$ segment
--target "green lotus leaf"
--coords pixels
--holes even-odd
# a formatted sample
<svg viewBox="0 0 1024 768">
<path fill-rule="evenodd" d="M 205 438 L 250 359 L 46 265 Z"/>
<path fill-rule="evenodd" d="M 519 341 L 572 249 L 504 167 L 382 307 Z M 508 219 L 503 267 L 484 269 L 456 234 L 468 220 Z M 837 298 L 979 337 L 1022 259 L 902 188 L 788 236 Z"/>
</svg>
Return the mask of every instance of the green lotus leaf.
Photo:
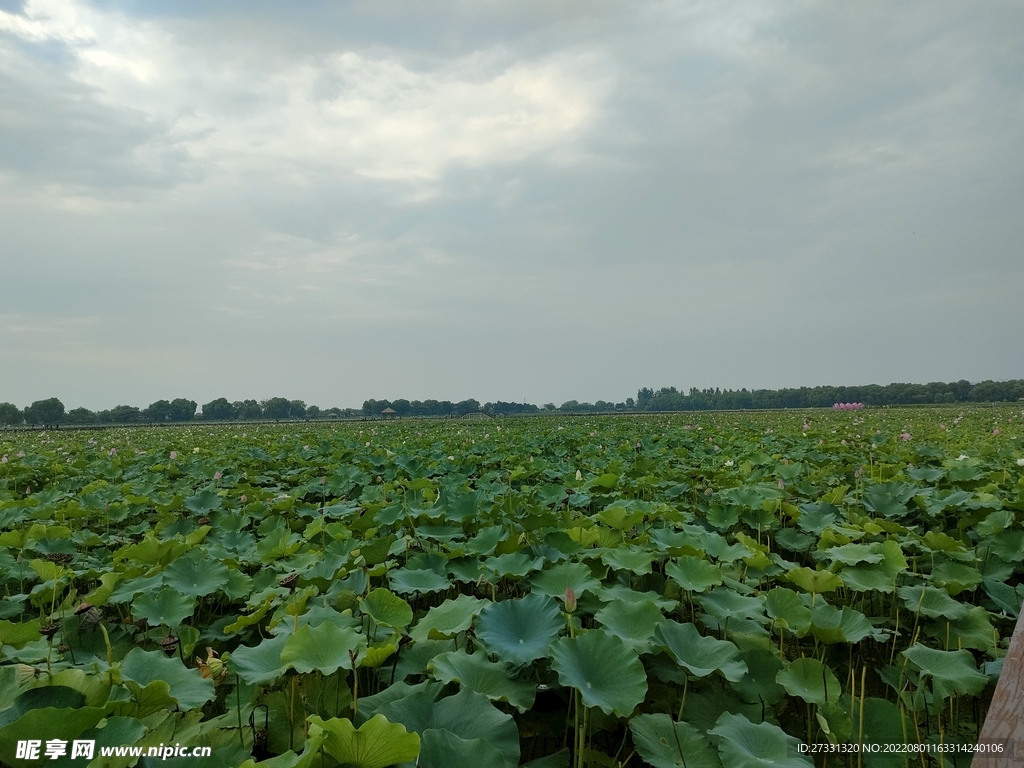
<svg viewBox="0 0 1024 768">
<path fill-rule="evenodd" d="M 521 599 L 504 601 L 487 605 L 481 610 L 476 623 L 476 636 L 485 645 L 488 652 L 496 655 L 504 661 L 519 664 L 525 664 L 546 656 L 551 645 L 565 625 L 557 604 L 549 597 L 534 592 Z"/>
<path fill-rule="evenodd" d="M 888 575 L 882 565 L 863 565 L 842 569 L 842 578 L 846 587 L 851 590 L 859 592 L 866 592 L 875 591 L 887 594 L 892 593 L 895 587 L 894 579 Z"/>
<path fill-rule="evenodd" d="M 905 650 L 902 654 L 932 680 L 933 691 L 940 700 L 954 694 L 978 694 L 988 683 L 990 678 L 977 670 L 973 655 L 968 650 L 950 651 L 942 651 L 929 648 L 919 643 Z"/>
<path fill-rule="evenodd" d="M 879 546 L 875 544 L 861 544 L 851 543 L 839 546 L 834 546 L 824 550 L 821 554 L 828 560 L 850 566 L 866 563 L 872 564 L 881 562 L 884 558 Z"/>
<path fill-rule="evenodd" d="M 220 508 L 222 504 L 222 499 L 217 493 L 207 489 L 191 496 L 185 498 L 183 502 L 184 507 L 197 515 L 206 515 L 215 510 Z"/>
<path fill-rule="evenodd" d="M 524 552 L 520 551 L 512 553 L 507 553 L 494 557 L 490 557 L 482 563 L 483 570 L 495 572 L 499 577 L 510 577 L 521 578 L 534 571 L 542 570 L 544 563 L 543 558 L 531 557 Z"/>
<path fill-rule="evenodd" d="M 558 752 L 539 758 L 535 759 L 523 764 L 520 768 L 570 768 L 570 753 L 568 748 L 564 748 Z"/>
<path fill-rule="evenodd" d="M 584 563 L 577 562 L 573 563 L 562 563 L 532 576 L 532 591 L 548 596 L 561 598 L 565 593 L 567 588 L 572 588 L 578 597 L 588 591 L 594 591 L 600 586 L 600 582 L 592 576 L 591 569 Z"/>
<path fill-rule="evenodd" d="M 809 703 L 820 704 L 837 701 L 841 693 L 840 682 L 830 668 L 814 658 L 801 658 L 793 661 L 785 668 L 778 672 L 776 680 L 792 696 L 798 697 Z"/>
<path fill-rule="evenodd" d="M 852 718 L 839 702 L 830 701 L 819 706 L 816 714 L 816 718 L 822 730 L 832 743 L 845 743 L 849 741 L 852 734 Z"/>
<path fill-rule="evenodd" d="M 812 634 L 823 642 L 831 644 L 838 643 L 856 643 L 870 636 L 880 640 L 885 638 L 885 632 L 876 629 L 862 613 L 846 606 L 838 609 L 820 600 L 811 611 L 812 624 L 811 629 Z"/>
<path fill-rule="evenodd" d="M 384 588 L 373 589 L 365 598 L 360 599 L 359 604 L 360 610 L 378 624 L 400 629 L 404 628 L 410 624 L 413 618 L 412 609 L 405 600 Z"/>
<path fill-rule="evenodd" d="M 378 668 L 398 651 L 397 641 L 395 642 L 378 644 L 369 646 L 360 660 L 357 666 L 372 668 Z"/>
<path fill-rule="evenodd" d="M 908 743 L 907 734 L 909 733 L 911 742 L 915 740 L 913 724 L 909 716 L 905 716 L 902 708 L 884 699 L 867 697 L 863 705 L 863 724 L 861 724 L 861 708 L 859 704 L 852 709 L 851 738 L 858 741 L 863 730 L 863 743 L 873 745 L 902 745 Z M 868 768 L 902 768 L 908 765 L 908 758 L 913 757 L 915 766 L 919 763 L 913 753 L 892 751 L 886 752 L 884 746 L 874 750 L 862 750 L 864 765 Z"/>
<path fill-rule="evenodd" d="M 505 762 L 504 757 L 498 749 L 482 739 L 464 739 L 447 730 L 435 729 L 428 729 L 423 732 L 419 763 L 419 768 L 481 768 L 481 766 L 502 766 Z"/>
<path fill-rule="evenodd" d="M 952 599 L 945 590 L 929 586 L 920 585 L 916 586 L 906 586 L 898 588 L 898 594 L 905 607 L 911 611 L 932 618 L 940 617 L 951 620 L 957 620 L 966 617 L 970 610 L 970 606 Z"/>
<path fill-rule="evenodd" d="M 828 593 L 845 585 L 842 578 L 838 575 L 826 570 L 816 570 L 805 567 L 800 567 L 787 572 L 786 577 L 789 581 L 799 586 L 806 591 L 815 594 Z"/>
<path fill-rule="evenodd" d="M 983 577 L 978 569 L 964 563 L 955 562 L 946 558 L 937 558 L 931 573 L 930 579 L 932 583 L 942 588 L 951 595 L 955 596 L 965 591 L 972 590 L 982 583 Z"/>
<path fill-rule="evenodd" d="M 310 735 L 305 744 L 301 753 L 297 755 L 294 751 L 288 750 L 279 755 L 257 763 L 254 759 L 245 760 L 238 768 L 312 768 L 315 762 L 322 763 L 323 759 L 321 749 L 322 744 L 327 735 L 324 731 L 317 729 L 310 729 Z"/>
<path fill-rule="evenodd" d="M 943 620 L 938 620 L 930 625 L 927 630 L 930 635 L 943 643 L 948 642 L 950 648 L 971 648 L 987 652 L 994 650 L 998 636 L 997 629 L 992 625 L 989 612 L 982 607 L 972 607 L 965 617 L 954 622 Z"/>
<path fill-rule="evenodd" d="M 121 664 L 120 670 L 122 677 L 144 687 L 155 681 L 165 682 L 169 687 L 169 695 L 174 699 L 181 709 L 192 709 L 201 706 L 215 697 L 214 686 L 212 680 L 203 678 L 197 669 L 187 668 L 178 657 L 168 657 L 160 651 L 144 651 L 139 648 L 133 648 L 125 657 Z"/>
<path fill-rule="evenodd" d="M 908 514 L 907 503 L 919 490 L 917 486 L 909 483 L 896 481 L 869 485 L 865 490 L 862 497 L 863 504 L 870 510 L 890 519 L 903 517 Z"/>
<path fill-rule="evenodd" d="M 289 638 L 289 634 L 282 634 L 275 637 L 263 640 L 259 645 L 251 647 L 245 646 L 240 646 L 230 654 L 231 668 L 238 674 L 241 679 L 250 685 L 262 685 L 272 682 L 284 673 L 286 668 L 281 659 L 282 652 Z"/>
<path fill-rule="evenodd" d="M 462 649 L 437 655 L 428 663 L 428 669 L 435 678 L 446 684 L 456 681 L 463 687 L 484 695 L 490 700 L 506 702 L 524 712 L 532 707 L 536 694 L 536 686 L 528 681 L 510 677 L 507 664 L 490 662 L 482 653 L 468 654 Z"/>
<path fill-rule="evenodd" d="M 512 717 L 501 712 L 482 694 L 463 688 L 457 694 L 436 701 L 437 690 L 427 688 L 380 706 L 378 712 L 392 722 L 402 722 L 410 731 L 415 731 L 425 738 L 427 731 L 433 729 L 448 731 L 460 738 L 471 741 L 479 739 L 497 750 L 503 756 L 503 762 L 493 763 L 496 768 L 502 764 L 511 768 L 518 766 L 520 754 L 519 731 Z"/>
<path fill-rule="evenodd" d="M 689 724 L 681 722 L 674 722 L 668 714 L 642 714 L 631 719 L 629 725 L 637 752 L 644 760 L 655 768 L 720 768 L 720 763 L 706 736 Z"/>
<path fill-rule="evenodd" d="M 766 722 L 755 724 L 742 715 L 725 712 L 717 719 L 715 727 L 708 732 L 719 739 L 718 749 L 723 768 L 763 768 L 767 763 L 776 768 L 813 768 L 813 762 L 798 752 L 798 741 L 784 732 L 781 728 Z"/>
<path fill-rule="evenodd" d="M 738 659 L 739 649 L 731 642 L 709 637 L 703 637 L 692 623 L 681 624 L 673 621 L 664 621 L 654 631 L 654 641 L 668 650 L 677 663 L 686 668 L 693 676 L 701 678 L 718 671 L 728 680 L 735 683 L 741 680 L 748 671 L 746 664 Z"/>
<path fill-rule="evenodd" d="M 493 553 L 498 543 L 507 537 L 508 532 L 502 525 L 496 525 L 483 528 L 471 539 L 466 542 L 462 547 L 465 552 L 480 555 L 489 555 Z M 476 494 L 470 494 L 475 506 Z"/>
<path fill-rule="evenodd" d="M 805 605 L 796 592 L 783 587 L 777 587 L 772 589 L 767 593 L 765 603 L 766 614 L 773 619 L 775 624 L 801 637 L 807 633 L 811 625 L 811 613 L 809 608 Z"/>
<path fill-rule="evenodd" d="M 103 708 L 87 707 L 77 708 L 61 708 L 50 706 L 40 706 L 16 711 L 5 710 L 0 721 L 0 764 L 11 766 L 33 764 L 17 757 L 18 741 L 31 737 L 48 739 L 60 739 L 68 742 L 78 737 L 85 731 L 94 727 L 106 714 Z"/>
<path fill-rule="evenodd" d="M 181 557 L 174 561 L 164 572 L 164 584 L 184 595 L 189 595 L 195 597 L 208 595 L 227 586 L 229 579 L 229 572 L 227 567 L 219 561 L 207 558 L 199 559 L 194 559 L 190 557 Z"/>
<path fill-rule="evenodd" d="M 615 570 L 626 571 L 639 575 L 650 574 L 652 570 L 651 566 L 654 556 L 650 551 L 636 547 L 619 547 L 601 553 L 602 562 Z"/>
<path fill-rule="evenodd" d="M 632 589 L 625 585 L 617 584 L 609 586 L 602 586 L 597 592 L 599 599 L 604 602 L 612 602 L 616 600 L 620 600 L 628 602 L 639 601 L 649 602 L 662 611 L 670 611 L 678 607 L 678 601 L 652 591 L 646 591 L 642 592 Z"/>
<path fill-rule="evenodd" d="M 701 558 L 685 555 L 665 564 L 665 573 L 688 591 L 700 593 L 712 587 L 722 585 L 722 575 L 719 567 Z"/>
<path fill-rule="evenodd" d="M 627 509 L 620 504 L 616 504 L 605 509 L 596 515 L 597 520 L 598 520 L 611 528 L 620 531 L 626 531 L 642 523 L 644 518 L 645 514 L 642 510 L 637 510 L 631 511 Z"/>
<path fill-rule="evenodd" d="M 420 642 L 427 639 L 444 639 L 465 631 L 471 626 L 473 619 L 485 606 L 490 604 L 489 601 L 461 594 L 456 600 L 447 600 L 437 606 L 432 607 L 424 617 L 412 628 L 410 635 L 415 641 Z"/>
<path fill-rule="evenodd" d="M 605 630 L 618 637 L 637 653 L 646 653 L 652 648 L 651 639 L 657 626 L 665 619 L 662 613 L 653 603 L 642 600 L 633 601 L 615 600 L 596 612 L 595 618 Z"/>
<path fill-rule="evenodd" d="M 178 627 L 183 620 L 193 614 L 195 603 L 193 598 L 169 587 L 165 587 L 158 591 L 145 593 L 135 598 L 131 606 L 132 615 L 137 619 L 145 619 L 150 626 Z"/>
<path fill-rule="evenodd" d="M 627 716 L 644 700 L 648 687 L 644 668 L 636 654 L 619 638 L 603 630 L 590 630 L 574 638 L 562 638 L 551 645 L 552 668 L 557 672 L 562 685 L 574 688 L 580 692 L 584 706 L 600 708 L 606 715 Z"/>
<path fill-rule="evenodd" d="M 281 665 L 285 668 L 293 668 L 300 673 L 308 673 L 316 671 L 326 676 L 332 674 L 339 669 L 353 669 L 355 659 L 359 659 L 366 650 L 366 639 L 359 631 L 350 627 L 341 628 L 331 622 L 325 622 L 317 626 L 304 625 L 288 637 L 280 656 Z"/>
<path fill-rule="evenodd" d="M 786 695 L 786 691 L 776 680 L 778 672 L 782 670 L 783 664 L 777 652 L 763 647 L 753 647 L 740 652 L 738 659 L 747 666 L 747 674 L 732 686 L 746 701 L 759 704 L 772 705 L 781 700 Z"/>
<path fill-rule="evenodd" d="M 0 646 L 10 646 L 16 648 L 21 648 L 28 642 L 39 639 L 41 622 L 37 619 L 22 623 L 16 623 L 6 620 L 0 621 Z"/>
<path fill-rule="evenodd" d="M 449 589 L 451 585 L 447 578 L 430 569 L 420 569 L 416 570 L 403 568 L 390 572 L 389 577 L 392 590 L 397 593 L 404 594 L 426 594 L 443 591 Z"/>
<path fill-rule="evenodd" d="M 332 718 L 326 721 L 315 715 L 308 717 L 312 734 L 315 728 L 321 729 L 325 735 L 322 745 L 325 751 L 340 762 L 358 768 L 385 768 L 399 763 L 415 761 L 420 751 L 420 736 L 414 732 L 410 734 L 402 724 L 389 722 L 383 715 L 377 714 L 365 722 L 357 729 L 349 719 Z"/>
</svg>

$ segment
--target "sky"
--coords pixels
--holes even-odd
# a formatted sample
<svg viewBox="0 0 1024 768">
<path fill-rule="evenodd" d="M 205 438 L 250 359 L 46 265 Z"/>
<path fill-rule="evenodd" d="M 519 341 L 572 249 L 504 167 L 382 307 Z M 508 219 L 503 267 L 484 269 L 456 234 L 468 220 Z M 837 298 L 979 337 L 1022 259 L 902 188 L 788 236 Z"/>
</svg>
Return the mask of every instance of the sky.
<svg viewBox="0 0 1024 768">
<path fill-rule="evenodd" d="M 626 399 L 643 386 L 747 388 L 1024 378 L 1024 4 L 1018 2 L 670 2 L 430 0 L 346 2 L 0 0 L 0 400 L 22 405 L 54 395 L 71 407 L 145 406 L 158 399 L 298 399 L 325 407 L 358 407 L 366 398 L 552 402 Z"/>
</svg>

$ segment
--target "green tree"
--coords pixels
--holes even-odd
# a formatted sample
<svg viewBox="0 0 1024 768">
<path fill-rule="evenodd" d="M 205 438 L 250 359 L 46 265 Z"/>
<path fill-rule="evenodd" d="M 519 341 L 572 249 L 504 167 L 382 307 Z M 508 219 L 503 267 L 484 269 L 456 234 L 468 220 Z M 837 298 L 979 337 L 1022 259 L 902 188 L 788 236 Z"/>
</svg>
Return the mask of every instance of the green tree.
<svg viewBox="0 0 1024 768">
<path fill-rule="evenodd" d="M 24 419 L 22 411 L 12 403 L 5 402 L 0 404 L 0 425 L 14 425 L 22 423 Z"/>
<path fill-rule="evenodd" d="M 202 408 L 202 419 L 209 420 L 225 421 L 234 419 L 238 417 L 238 412 L 235 406 L 225 398 L 221 397 L 203 405 Z"/>
<path fill-rule="evenodd" d="M 146 420 L 152 422 L 164 422 L 170 420 L 171 405 L 170 401 L 163 399 L 151 403 L 142 413 L 142 417 Z"/>
<path fill-rule="evenodd" d="M 25 409 L 25 420 L 30 424 L 34 424 L 55 425 L 61 422 L 65 414 L 65 406 L 58 398 L 53 397 L 45 400 L 39 400 L 32 403 L 29 407 Z"/>
<path fill-rule="evenodd" d="M 456 405 L 456 413 L 460 416 L 480 410 L 480 402 L 471 398 L 458 402 Z"/>
<path fill-rule="evenodd" d="M 300 400 L 290 400 L 289 417 L 292 418 L 304 418 L 306 414 L 306 405 L 304 401 Z"/>
<path fill-rule="evenodd" d="M 97 415 L 89 409 L 83 407 L 79 407 L 68 412 L 65 418 L 65 423 L 76 424 L 94 424 L 97 420 Z"/>
<path fill-rule="evenodd" d="M 168 416 L 171 421 L 179 422 L 190 421 L 195 417 L 197 406 L 197 402 L 184 398 L 177 398 L 170 403 L 170 410 Z"/>
<path fill-rule="evenodd" d="M 256 420 L 263 417 L 263 410 L 261 404 L 257 401 L 252 399 L 248 399 L 243 401 L 237 401 L 232 404 L 238 419 L 249 420 Z"/>
<path fill-rule="evenodd" d="M 263 415 L 268 419 L 287 419 L 291 415 L 292 403 L 285 398 L 280 397 L 276 397 L 262 402 L 263 410 Z"/>
</svg>

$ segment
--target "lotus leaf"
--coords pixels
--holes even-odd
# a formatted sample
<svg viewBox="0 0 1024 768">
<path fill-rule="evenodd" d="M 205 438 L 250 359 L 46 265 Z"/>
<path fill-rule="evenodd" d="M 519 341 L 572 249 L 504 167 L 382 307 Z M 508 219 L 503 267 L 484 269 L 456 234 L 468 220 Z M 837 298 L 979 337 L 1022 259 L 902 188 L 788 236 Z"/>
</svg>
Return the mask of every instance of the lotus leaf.
<svg viewBox="0 0 1024 768">
<path fill-rule="evenodd" d="M 600 708 L 606 714 L 628 716 L 645 697 L 648 686 L 643 666 L 636 654 L 619 638 L 602 630 L 592 630 L 573 638 L 562 638 L 551 646 L 552 667 L 557 673 L 562 685 L 574 688 L 580 692 L 584 706 Z"/>
<path fill-rule="evenodd" d="M 531 593 L 520 599 L 489 604 L 480 611 L 475 633 L 489 651 L 505 661 L 520 664 L 525 664 L 547 655 L 549 648 L 565 625 L 556 603 L 549 597 L 535 593 Z"/>
</svg>

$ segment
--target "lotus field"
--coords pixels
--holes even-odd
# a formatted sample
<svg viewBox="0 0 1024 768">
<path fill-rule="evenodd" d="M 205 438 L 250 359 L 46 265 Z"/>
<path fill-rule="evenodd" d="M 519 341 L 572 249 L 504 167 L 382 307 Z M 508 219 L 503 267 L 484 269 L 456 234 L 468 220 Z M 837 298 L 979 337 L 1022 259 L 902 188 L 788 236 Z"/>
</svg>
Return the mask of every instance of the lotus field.
<svg viewBox="0 0 1024 768">
<path fill-rule="evenodd" d="M 747 413 L 145 428 L 0 434 L 0 764 L 86 765 L 85 760 L 18 761 L 18 739 L 93 739 L 97 745 L 209 745 L 214 756 L 202 760 L 96 757 L 89 765 L 330 766 L 635 766 L 717 768 L 840 766 L 968 765 L 972 755 L 933 747 L 975 743 L 1024 594 L 1024 416 L 1019 406 L 952 409 L 836 409 Z M 807 750 L 813 744 L 851 745 L 829 754 Z M 869 751 L 871 745 L 910 745 L 901 751 Z"/>
</svg>

